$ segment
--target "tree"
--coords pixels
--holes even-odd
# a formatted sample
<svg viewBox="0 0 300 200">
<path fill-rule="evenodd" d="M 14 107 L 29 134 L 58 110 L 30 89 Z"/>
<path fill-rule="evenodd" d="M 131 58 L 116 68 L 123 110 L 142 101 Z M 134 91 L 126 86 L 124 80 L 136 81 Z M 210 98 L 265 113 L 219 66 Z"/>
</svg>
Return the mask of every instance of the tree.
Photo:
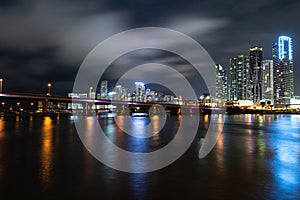
<svg viewBox="0 0 300 200">
<path fill-rule="evenodd" d="M 266 104 L 265 102 L 262 102 L 260 103 L 262 107 L 262 110 Z"/>
<path fill-rule="evenodd" d="M 270 109 L 272 110 L 273 105 L 271 105 L 271 101 L 269 99 L 267 102 L 268 107 L 272 108 Z"/>
</svg>

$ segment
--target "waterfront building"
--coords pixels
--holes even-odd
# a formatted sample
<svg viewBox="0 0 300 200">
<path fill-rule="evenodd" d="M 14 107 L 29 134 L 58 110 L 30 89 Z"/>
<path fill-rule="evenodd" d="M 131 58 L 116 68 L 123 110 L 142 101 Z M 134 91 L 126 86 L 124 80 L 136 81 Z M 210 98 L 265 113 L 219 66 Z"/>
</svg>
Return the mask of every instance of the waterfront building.
<svg viewBox="0 0 300 200">
<path fill-rule="evenodd" d="M 108 96 L 108 81 L 104 80 L 106 81 L 101 81 L 100 90 L 100 98 L 102 99 L 106 99 Z"/>
<path fill-rule="evenodd" d="M 291 98 L 294 96 L 294 74 L 293 51 L 293 47 L 292 38 L 285 36 L 280 36 L 277 41 L 273 44 L 272 53 L 272 57 L 274 64 L 274 69 L 273 73 L 274 81 L 274 98 L 276 103 L 290 103 Z"/>
<path fill-rule="evenodd" d="M 68 93 L 68 97 L 73 98 L 80 98 L 87 99 L 88 98 L 88 94 L 86 93 Z"/>
<path fill-rule="evenodd" d="M 88 97 L 89 96 L 88 98 L 91 99 L 95 99 L 96 97 L 96 93 L 97 92 L 93 91 L 93 87 L 91 87 L 90 86 L 89 91 Z"/>
<path fill-rule="evenodd" d="M 249 100 L 251 96 L 251 86 L 250 82 L 249 65 L 249 57 L 245 55 L 237 55 L 239 56 L 230 59 L 230 78 L 229 82 L 230 88 L 230 92 L 229 96 L 230 101 L 245 100 Z"/>
<path fill-rule="evenodd" d="M 135 101 L 142 102 L 144 101 L 145 89 L 145 84 L 142 82 L 135 82 Z"/>
<path fill-rule="evenodd" d="M 273 60 L 263 60 L 262 64 L 263 72 L 263 99 L 266 103 L 269 101 L 271 101 L 272 105 L 274 102 L 274 87 L 273 70 Z"/>
<path fill-rule="evenodd" d="M 263 57 L 263 49 L 260 47 L 253 47 L 248 51 L 250 52 L 249 61 L 250 82 L 251 86 L 251 100 L 253 100 L 254 104 L 259 104 L 263 97 L 263 69 L 262 65 Z"/>
<path fill-rule="evenodd" d="M 88 93 L 68 93 L 68 97 L 75 99 L 78 98 L 87 99 L 88 97 Z M 75 103 L 71 102 L 73 103 L 68 103 L 67 107 L 68 109 L 72 109 L 74 110 L 78 109 L 82 110 L 84 107 L 85 106 L 81 103 Z"/>
<path fill-rule="evenodd" d="M 129 100 L 128 97 L 128 89 L 121 85 L 122 84 L 118 84 L 114 87 L 113 91 L 112 95 L 113 93 L 113 95 L 112 99 L 115 100 L 123 101 L 127 101 Z"/>
<path fill-rule="evenodd" d="M 114 89 L 115 95 L 114 96 L 114 100 L 121 100 L 121 99 L 123 95 L 123 86 L 119 84 L 117 85 L 116 85 Z"/>
<path fill-rule="evenodd" d="M 224 102 L 228 100 L 228 91 L 227 76 L 227 72 L 225 68 L 224 68 L 219 64 L 217 64 L 216 67 L 216 98 Z"/>
<path fill-rule="evenodd" d="M 300 107 L 300 96 L 293 96 L 295 97 L 291 98 L 291 103 L 290 101 L 291 105 L 290 107 L 293 109 L 298 109 L 299 111 Z"/>
</svg>

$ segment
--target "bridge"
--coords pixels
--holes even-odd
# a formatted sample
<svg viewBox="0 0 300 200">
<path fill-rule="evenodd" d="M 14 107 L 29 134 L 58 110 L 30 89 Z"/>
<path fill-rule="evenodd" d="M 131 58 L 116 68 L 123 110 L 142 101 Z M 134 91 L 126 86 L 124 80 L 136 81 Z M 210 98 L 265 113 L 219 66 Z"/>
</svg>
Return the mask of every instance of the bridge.
<svg viewBox="0 0 300 200">
<path fill-rule="evenodd" d="M 30 101 L 40 102 L 40 106 L 39 108 L 43 114 L 49 113 L 48 102 L 65 103 L 71 103 L 82 104 L 82 113 L 95 112 L 97 113 L 100 110 L 96 108 L 92 109 L 93 105 L 112 105 L 116 108 L 114 111 L 120 114 L 126 114 L 134 112 L 147 112 L 153 105 L 157 107 L 159 105 L 163 107 L 166 113 L 175 115 L 183 113 L 199 113 L 208 114 L 212 112 L 217 113 L 223 113 L 225 112 L 224 108 L 211 108 L 206 106 L 202 106 L 198 101 L 185 101 L 181 102 L 181 105 L 168 102 L 145 102 L 127 101 L 123 101 L 104 99 L 73 98 L 69 97 L 45 94 L 16 93 L 15 93 L 12 92 L 8 93 L 0 93 L 0 101 L 2 101 L 2 111 L 4 107 L 3 100 Z M 244 109 L 234 108 L 228 107 L 227 109 L 228 113 L 238 114 L 241 113 L 277 113 L 275 109 L 274 110 Z M 285 108 L 285 111 L 288 112 L 288 108 L 292 105 L 300 105 L 298 104 L 277 104 L 272 107 L 277 108 L 277 112 L 279 108 Z M 299 113 L 299 110 L 294 112 Z M 74 109 L 68 109 L 74 111 Z"/>
<path fill-rule="evenodd" d="M 92 111 L 92 105 L 114 105 L 118 113 L 146 112 L 154 105 L 158 105 L 162 106 L 167 113 L 172 114 L 179 114 L 184 109 L 188 110 L 188 112 L 195 113 L 200 111 L 205 112 L 210 112 L 210 108 L 206 107 L 199 107 L 198 102 L 194 101 L 195 102 L 187 101 L 182 103 L 182 105 L 172 103 L 164 102 L 146 102 L 126 101 L 122 101 L 103 99 L 94 99 L 78 98 L 74 98 L 63 96 L 52 95 L 46 94 L 41 94 L 19 93 L 14 93 L 0 93 L 0 100 L 4 100 L 4 99 L 8 100 L 25 101 L 36 101 L 41 103 L 42 107 L 42 113 L 47 113 L 49 109 L 48 108 L 48 103 L 51 102 L 70 103 L 74 103 L 81 104 L 83 108 L 84 112 Z"/>
</svg>

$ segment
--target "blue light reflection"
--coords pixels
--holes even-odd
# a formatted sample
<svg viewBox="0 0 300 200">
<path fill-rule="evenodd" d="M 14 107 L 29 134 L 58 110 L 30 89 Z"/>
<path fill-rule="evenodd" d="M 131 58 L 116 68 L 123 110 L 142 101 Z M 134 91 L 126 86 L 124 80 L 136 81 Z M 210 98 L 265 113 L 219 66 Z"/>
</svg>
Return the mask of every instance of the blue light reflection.
<svg viewBox="0 0 300 200">
<path fill-rule="evenodd" d="M 286 199 L 287 196 L 291 195 L 290 197 L 295 198 L 294 194 L 297 193 L 299 198 L 300 194 L 300 190 L 299 192 L 300 182 L 300 124 L 299 122 L 300 116 L 284 116 L 274 123 L 272 129 L 275 134 L 272 138 L 271 145 L 273 149 L 275 158 L 273 160 L 272 165 L 274 181 L 274 187 L 278 188 L 273 196 L 279 199 Z M 285 193 L 285 197 L 281 196 L 281 193 Z M 297 123 L 293 123 L 296 121 Z"/>
</svg>

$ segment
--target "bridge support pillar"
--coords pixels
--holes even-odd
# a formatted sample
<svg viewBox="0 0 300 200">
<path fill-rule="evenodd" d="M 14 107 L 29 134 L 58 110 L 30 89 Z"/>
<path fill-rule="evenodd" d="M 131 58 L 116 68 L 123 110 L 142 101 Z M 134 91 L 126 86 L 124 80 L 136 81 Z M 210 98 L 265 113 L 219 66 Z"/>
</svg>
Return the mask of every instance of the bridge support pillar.
<svg viewBox="0 0 300 200">
<path fill-rule="evenodd" d="M 48 99 L 46 99 L 42 101 L 42 113 L 45 114 L 47 113 L 48 103 Z"/>
<path fill-rule="evenodd" d="M 84 102 L 82 103 L 81 103 L 83 110 L 83 114 L 87 114 L 87 104 L 88 103 Z"/>
<path fill-rule="evenodd" d="M 93 108 L 91 107 L 93 107 L 93 103 L 87 102 L 83 102 L 85 103 L 82 103 L 83 110 L 83 114 L 87 115 L 93 112 Z"/>
</svg>

